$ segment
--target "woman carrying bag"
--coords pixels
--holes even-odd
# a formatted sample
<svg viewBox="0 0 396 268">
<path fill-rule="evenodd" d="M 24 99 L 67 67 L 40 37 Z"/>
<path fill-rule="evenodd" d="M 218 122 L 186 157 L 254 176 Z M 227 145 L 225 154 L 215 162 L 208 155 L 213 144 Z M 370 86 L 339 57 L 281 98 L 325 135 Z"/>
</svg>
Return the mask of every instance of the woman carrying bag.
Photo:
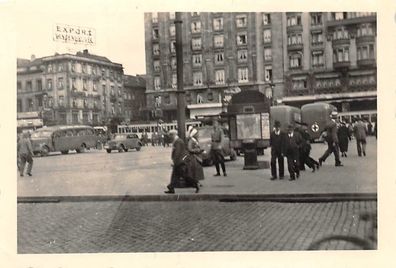
<svg viewBox="0 0 396 268">
<path fill-rule="evenodd" d="M 199 181 L 204 180 L 204 174 L 202 164 L 202 160 L 201 153 L 204 151 L 200 147 L 198 140 L 198 130 L 194 128 L 189 134 L 189 137 L 187 145 L 187 149 L 191 156 L 191 173 L 193 178 Z"/>
</svg>

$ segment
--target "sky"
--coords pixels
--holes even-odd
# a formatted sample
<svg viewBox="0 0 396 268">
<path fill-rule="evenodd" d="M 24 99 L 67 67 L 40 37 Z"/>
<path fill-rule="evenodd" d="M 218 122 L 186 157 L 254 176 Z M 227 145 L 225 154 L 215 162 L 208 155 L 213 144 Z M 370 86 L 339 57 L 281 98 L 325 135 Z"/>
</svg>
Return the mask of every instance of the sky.
<svg viewBox="0 0 396 268">
<path fill-rule="evenodd" d="M 33 1 L 18 1 L 16 7 L 16 18 L 17 58 L 30 58 L 33 53 L 37 57 L 53 55 L 55 52 L 62 53 L 75 53 L 86 48 L 91 53 L 107 57 L 112 61 L 123 65 L 125 74 L 133 75 L 138 74 L 145 74 L 144 19 L 144 13 L 130 1 L 116 0 L 118 1 L 78 1 L 74 0 L 64 1 L 55 0 L 51 1 L 39 0 Z M 53 35 L 55 24 L 63 24 L 93 28 L 96 30 L 96 42 L 94 46 L 89 45 L 85 46 L 67 44 L 53 41 Z"/>
</svg>

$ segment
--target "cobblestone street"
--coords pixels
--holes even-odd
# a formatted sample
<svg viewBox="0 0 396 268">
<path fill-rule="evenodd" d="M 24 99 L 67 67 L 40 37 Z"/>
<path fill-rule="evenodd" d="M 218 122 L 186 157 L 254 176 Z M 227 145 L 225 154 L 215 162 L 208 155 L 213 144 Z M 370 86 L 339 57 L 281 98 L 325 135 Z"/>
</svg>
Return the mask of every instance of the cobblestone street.
<svg viewBox="0 0 396 268">
<path fill-rule="evenodd" d="M 292 203 L 248 202 L 223 203 L 219 202 L 192 202 L 102 202 L 24 203 L 18 203 L 18 253 L 78 253 L 101 252 L 173 252 L 196 251 L 255 251 L 278 250 L 303 250 L 308 248 L 311 243 L 327 235 L 341 234 L 365 237 L 369 236 L 369 223 L 361 220 L 358 215 L 365 212 L 377 212 L 377 202 Z M 330 243 L 327 249 L 354 249 L 345 243 Z"/>
</svg>

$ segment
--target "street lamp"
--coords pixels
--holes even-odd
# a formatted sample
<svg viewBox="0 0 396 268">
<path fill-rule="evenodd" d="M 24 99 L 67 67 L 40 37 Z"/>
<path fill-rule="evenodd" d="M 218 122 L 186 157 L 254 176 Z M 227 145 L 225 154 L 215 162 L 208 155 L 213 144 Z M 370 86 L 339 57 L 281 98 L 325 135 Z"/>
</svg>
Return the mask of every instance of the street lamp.
<svg viewBox="0 0 396 268">
<path fill-rule="evenodd" d="M 270 99 L 271 106 L 275 105 L 274 104 L 274 91 L 275 85 L 272 81 L 269 83 L 269 87 L 266 88 L 265 94 L 268 99 Z"/>
</svg>

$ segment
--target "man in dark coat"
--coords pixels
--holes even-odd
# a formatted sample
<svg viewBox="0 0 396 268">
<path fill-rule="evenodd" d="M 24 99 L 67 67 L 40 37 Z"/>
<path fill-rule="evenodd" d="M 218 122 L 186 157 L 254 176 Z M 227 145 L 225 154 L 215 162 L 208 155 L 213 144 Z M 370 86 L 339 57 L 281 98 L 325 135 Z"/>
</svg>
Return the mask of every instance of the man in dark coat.
<svg viewBox="0 0 396 268">
<path fill-rule="evenodd" d="M 23 177 L 24 175 L 25 168 L 26 162 L 28 163 L 27 172 L 25 173 L 32 177 L 33 157 L 32 159 L 33 153 L 32 145 L 30 139 L 30 134 L 26 132 L 22 134 L 22 138 L 18 141 L 17 148 L 17 154 L 19 157 L 19 168 L 20 176 Z"/>
<path fill-rule="evenodd" d="M 302 138 L 299 132 L 295 131 L 293 126 L 289 124 L 288 128 L 288 132 L 285 139 L 285 152 L 287 159 L 288 166 L 288 170 L 290 175 L 290 181 L 294 180 L 300 176 L 299 163 L 299 150 L 301 146 L 302 142 Z"/>
<path fill-rule="evenodd" d="M 168 190 L 164 192 L 170 194 L 176 193 L 174 189 L 179 185 L 180 178 L 184 178 L 188 185 L 195 188 L 197 194 L 199 191 L 199 183 L 196 179 L 192 177 L 191 172 L 189 161 L 190 161 L 188 152 L 187 152 L 184 141 L 178 137 L 176 130 L 170 130 L 169 133 L 170 136 L 173 141 L 173 145 L 171 157 L 173 164 L 173 166 L 170 185 L 167 186 Z"/>
<path fill-rule="evenodd" d="M 312 150 L 311 143 L 311 136 L 308 131 L 308 128 L 306 123 L 301 123 L 301 127 L 298 129 L 300 132 L 302 139 L 302 144 L 300 148 L 300 170 L 305 170 L 305 165 L 312 169 L 312 172 L 315 172 L 316 169 L 319 169 L 319 163 L 310 156 L 311 148 Z"/>
<path fill-rule="evenodd" d="M 326 136 L 327 134 L 326 140 L 328 147 L 324 154 L 319 158 L 319 164 L 322 165 L 322 164 L 332 152 L 333 153 L 335 157 L 335 166 L 343 166 L 341 163 L 339 153 L 339 144 L 337 132 L 338 128 L 337 129 L 337 124 L 335 120 L 337 118 L 337 114 L 338 113 L 334 112 L 331 115 L 331 119 L 327 125 L 326 128 Z"/>
<path fill-rule="evenodd" d="M 284 178 L 284 153 L 285 137 L 285 133 L 280 129 L 281 125 L 279 121 L 275 121 L 274 124 L 274 129 L 271 133 L 270 135 L 271 157 L 271 176 L 272 174 L 271 180 L 273 180 L 277 179 L 277 176 L 276 161 L 278 161 L 279 174 L 279 178 L 282 179 Z"/>
<path fill-rule="evenodd" d="M 365 155 L 366 157 L 366 142 L 367 130 L 366 126 L 360 117 L 354 126 L 354 133 L 356 141 L 357 146 L 358 156 L 361 157 L 363 152 L 364 157 Z"/>
<path fill-rule="evenodd" d="M 351 139 L 350 132 L 345 122 L 341 122 L 341 124 L 338 130 L 339 147 L 341 152 L 341 157 L 347 157 L 348 147 L 349 142 Z"/>
</svg>

